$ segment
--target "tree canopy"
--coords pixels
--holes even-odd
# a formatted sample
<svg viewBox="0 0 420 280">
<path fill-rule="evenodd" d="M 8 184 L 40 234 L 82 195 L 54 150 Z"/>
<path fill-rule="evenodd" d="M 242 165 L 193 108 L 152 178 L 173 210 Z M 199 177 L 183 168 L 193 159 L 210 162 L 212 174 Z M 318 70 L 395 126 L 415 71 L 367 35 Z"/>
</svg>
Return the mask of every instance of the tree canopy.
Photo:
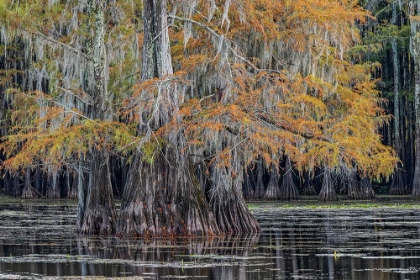
<svg viewBox="0 0 420 280">
<path fill-rule="evenodd" d="M 130 173 L 149 171 L 155 192 L 167 186 L 160 185 L 158 177 L 178 164 L 184 168 L 177 178 L 187 171 L 197 172 L 203 193 L 221 231 L 244 231 L 233 222 L 243 216 L 223 218 L 222 203 L 228 198 L 243 200 L 241 192 L 247 167 L 255 165 L 259 157 L 269 169 L 279 171 L 282 158 L 287 157 L 294 169 L 301 173 L 324 168 L 346 179 L 356 175 L 381 180 L 390 176 L 399 160 L 393 148 L 384 144 L 379 130 L 391 119 L 384 108 L 385 102 L 377 88 L 378 78 L 373 74 L 379 65 L 373 61 L 356 59 L 355 53 L 361 42 L 361 31 L 374 17 L 354 0 L 299 0 L 295 1 L 239 0 L 210 1 L 192 0 L 167 1 L 161 0 L 134 1 L 103 0 L 77 1 L 73 0 L 51 1 L 37 0 L 21 1 L 1 0 L 0 15 L 3 73 L 0 85 L 3 109 L 8 112 L 2 116 L 4 132 L 1 136 L 2 167 L 11 172 L 42 166 L 46 172 L 66 169 L 81 174 L 91 171 L 89 193 L 103 183 L 92 172 L 92 168 L 101 168 L 94 164 L 85 165 L 103 155 L 99 161 L 109 161 L 111 157 L 136 162 L 138 168 L 132 168 Z M 179 180 L 178 184 L 195 184 L 193 179 Z M 133 179 L 133 187 L 144 184 Z M 160 204 L 154 211 L 164 211 Z"/>
</svg>

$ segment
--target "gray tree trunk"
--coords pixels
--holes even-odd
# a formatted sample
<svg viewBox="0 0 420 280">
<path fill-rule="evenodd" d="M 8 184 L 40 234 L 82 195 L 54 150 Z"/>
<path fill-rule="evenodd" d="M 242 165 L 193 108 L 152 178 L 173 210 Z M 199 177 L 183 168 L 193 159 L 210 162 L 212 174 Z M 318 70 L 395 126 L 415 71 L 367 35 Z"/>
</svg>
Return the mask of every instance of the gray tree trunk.
<svg viewBox="0 0 420 280">
<path fill-rule="evenodd" d="M 267 187 L 264 194 L 264 199 L 267 200 L 276 200 L 278 199 L 280 195 L 279 176 L 279 170 L 278 166 L 271 165 L 269 172 L 270 172 L 270 179 L 267 185 Z"/>
<path fill-rule="evenodd" d="M 328 167 L 324 167 L 324 172 L 323 177 L 321 190 L 318 197 L 318 200 L 322 202 L 328 202 L 337 201 L 337 197 L 334 184 L 333 183 L 332 172 Z"/>
<path fill-rule="evenodd" d="M 113 197 L 109 163 L 109 154 L 92 146 L 89 154 L 90 164 L 87 194 L 83 202 L 81 197 L 83 190 L 79 188 L 79 198 L 78 229 L 80 233 L 97 235 L 95 234 L 107 235 L 115 233 L 116 227 L 116 212 Z M 106 50 L 104 42 L 106 25 L 105 20 L 105 10 L 107 6 L 107 1 L 103 0 L 89 0 L 87 3 L 87 9 L 89 24 L 92 28 L 90 37 L 87 41 L 87 50 L 92 60 L 93 81 L 89 85 L 88 91 L 93 101 L 91 115 L 92 119 L 97 119 L 101 121 L 109 120 L 112 116 L 112 112 L 111 107 L 112 101 L 107 89 L 107 78 L 105 74 L 106 65 Z"/>
<path fill-rule="evenodd" d="M 24 186 L 22 192 L 22 198 L 33 198 L 37 196 L 35 191 L 32 185 L 31 180 L 31 171 L 30 167 L 28 167 L 26 168 Z"/>
<path fill-rule="evenodd" d="M 403 154 L 402 147 L 401 130 L 400 126 L 401 122 L 400 107 L 400 73 L 399 69 L 400 69 L 398 49 L 398 43 L 396 38 L 393 38 L 391 42 L 393 67 L 394 85 L 394 146 L 396 150 L 399 157 L 402 158 Z M 400 163 L 398 163 L 390 186 L 389 193 L 392 194 L 406 194 L 407 190 L 404 181 L 402 173 L 402 167 Z M 391 23 L 392 24 L 397 25 L 397 4 L 395 0 L 392 5 L 393 5 L 393 9 Z"/>
<path fill-rule="evenodd" d="M 411 37 L 410 48 L 411 52 L 414 62 L 414 81 L 415 89 L 414 93 L 415 111 L 415 163 L 413 180 L 412 189 L 412 196 L 420 196 L 420 21 L 415 18 L 412 18 L 410 23 L 411 25 Z M 420 0 L 414 0 L 410 2 L 410 16 L 420 16 Z"/>
<path fill-rule="evenodd" d="M 295 185 L 293 177 L 293 170 L 291 162 L 289 156 L 286 156 L 285 172 L 283 176 L 283 181 L 280 187 L 280 192 L 279 194 L 280 200 L 286 201 L 289 200 L 298 200 L 299 198 L 299 194 Z"/>
<path fill-rule="evenodd" d="M 211 212 L 191 163 L 184 134 L 182 130 L 169 131 L 162 148 L 159 144 L 153 156 L 148 158 L 139 151 L 135 154 L 127 176 L 127 182 L 124 188 L 117 233 L 122 236 L 163 236 L 190 235 L 195 236 L 219 234 L 219 229 Z M 167 7 L 166 0 L 143 0 L 144 36 L 142 67 L 142 81 L 173 75 L 167 20 Z M 146 91 L 142 92 L 141 100 L 153 100 L 153 106 L 140 108 L 142 117 L 140 129 L 148 138 L 155 131 L 173 119 L 179 109 L 179 97 L 182 93 L 177 90 L 177 86 L 169 81 L 163 86 L 158 85 L 158 97 L 154 96 Z M 154 142 L 153 137 L 147 140 Z"/>
</svg>

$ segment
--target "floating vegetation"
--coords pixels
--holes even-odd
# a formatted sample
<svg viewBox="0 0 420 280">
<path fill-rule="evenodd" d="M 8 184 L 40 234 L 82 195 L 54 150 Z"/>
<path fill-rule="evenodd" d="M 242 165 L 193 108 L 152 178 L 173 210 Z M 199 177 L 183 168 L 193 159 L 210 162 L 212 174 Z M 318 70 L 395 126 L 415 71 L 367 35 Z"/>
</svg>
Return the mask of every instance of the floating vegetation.
<svg viewBox="0 0 420 280">
<path fill-rule="evenodd" d="M 392 273 L 405 274 L 415 274 L 419 272 L 419 269 L 414 267 L 410 267 L 408 268 L 379 268 L 369 269 L 358 270 L 356 269 L 352 271 L 358 272 L 375 271 L 376 271 Z"/>
<path fill-rule="evenodd" d="M 91 276 L 75 277 L 77 276 L 63 277 L 58 276 L 56 277 L 52 276 L 46 277 L 45 276 L 41 278 L 44 280 L 60 280 L 64 279 L 69 280 L 77 280 L 81 279 L 86 280 L 142 280 L 146 279 L 146 278 L 138 276 L 122 277 L 111 277 L 95 276 Z"/>
<path fill-rule="evenodd" d="M 11 274 L 6 274 L 0 273 L 0 279 L 30 279 L 32 280 L 37 279 L 41 279 L 42 277 L 42 275 L 29 275 Z"/>
<path fill-rule="evenodd" d="M 344 257 L 359 258 L 363 258 L 367 257 L 367 254 L 357 253 L 352 253 L 354 254 L 348 253 L 333 253 L 331 254 L 315 254 L 315 256 L 320 257 L 330 257 L 337 258 Z"/>
<path fill-rule="evenodd" d="M 191 276 L 187 276 L 173 275 L 166 275 L 159 278 L 166 279 L 191 279 Z M 194 276 L 194 278 L 208 278 L 208 276 Z"/>
</svg>

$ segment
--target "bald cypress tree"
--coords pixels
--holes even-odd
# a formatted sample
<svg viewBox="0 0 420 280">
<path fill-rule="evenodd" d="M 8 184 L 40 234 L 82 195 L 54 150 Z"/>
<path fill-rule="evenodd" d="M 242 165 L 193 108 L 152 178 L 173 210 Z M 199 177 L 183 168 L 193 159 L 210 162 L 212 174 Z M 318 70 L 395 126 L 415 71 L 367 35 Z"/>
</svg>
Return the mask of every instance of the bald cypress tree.
<svg viewBox="0 0 420 280">
<path fill-rule="evenodd" d="M 178 109 L 182 102 L 184 93 L 180 89 L 173 72 L 168 29 L 166 0 L 145 0 L 143 4 L 143 33 L 144 41 L 143 46 L 141 87 L 132 102 L 138 103 L 139 131 L 143 136 L 142 140 L 143 144 L 135 154 L 128 173 L 127 181 L 124 191 L 118 226 L 118 235 L 151 236 L 200 235 L 214 235 L 219 234 L 219 229 L 210 210 L 198 181 L 188 150 L 183 128 L 177 128 Z M 173 122 L 174 127 L 158 138 L 154 135 L 169 122 Z"/>
</svg>

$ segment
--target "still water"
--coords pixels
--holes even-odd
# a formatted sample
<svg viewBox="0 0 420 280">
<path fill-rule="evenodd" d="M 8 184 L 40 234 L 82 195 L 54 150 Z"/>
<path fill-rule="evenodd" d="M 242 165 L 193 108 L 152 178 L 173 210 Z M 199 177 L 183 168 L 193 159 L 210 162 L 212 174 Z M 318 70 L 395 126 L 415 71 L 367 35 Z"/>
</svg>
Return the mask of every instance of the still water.
<svg viewBox="0 0 420 280">
<path fill-rule="evenodd" d="M 261 224 L 263 230 L 259 235 L 235 236 L 205 240 L 190 240 L 182 239 L 174 241 L 107 238 L 84 238 L 74 234 L 76 207 L 72 202 L 50 205 L 46 202 L 0 204 L 0 279 L 46 279 L 80 278 L 87 276 L 98 278 L 123 277 L 134 279 L 354 279 L 420 279 L 420 208 L 416 206 L 406 208 L 390 205 L 366 209 L 345 207 L 341 209 L 322 208 L 309 206 L 287 207 L 283 204 L 252 204 L 252 211 Z"/>
</svg>

